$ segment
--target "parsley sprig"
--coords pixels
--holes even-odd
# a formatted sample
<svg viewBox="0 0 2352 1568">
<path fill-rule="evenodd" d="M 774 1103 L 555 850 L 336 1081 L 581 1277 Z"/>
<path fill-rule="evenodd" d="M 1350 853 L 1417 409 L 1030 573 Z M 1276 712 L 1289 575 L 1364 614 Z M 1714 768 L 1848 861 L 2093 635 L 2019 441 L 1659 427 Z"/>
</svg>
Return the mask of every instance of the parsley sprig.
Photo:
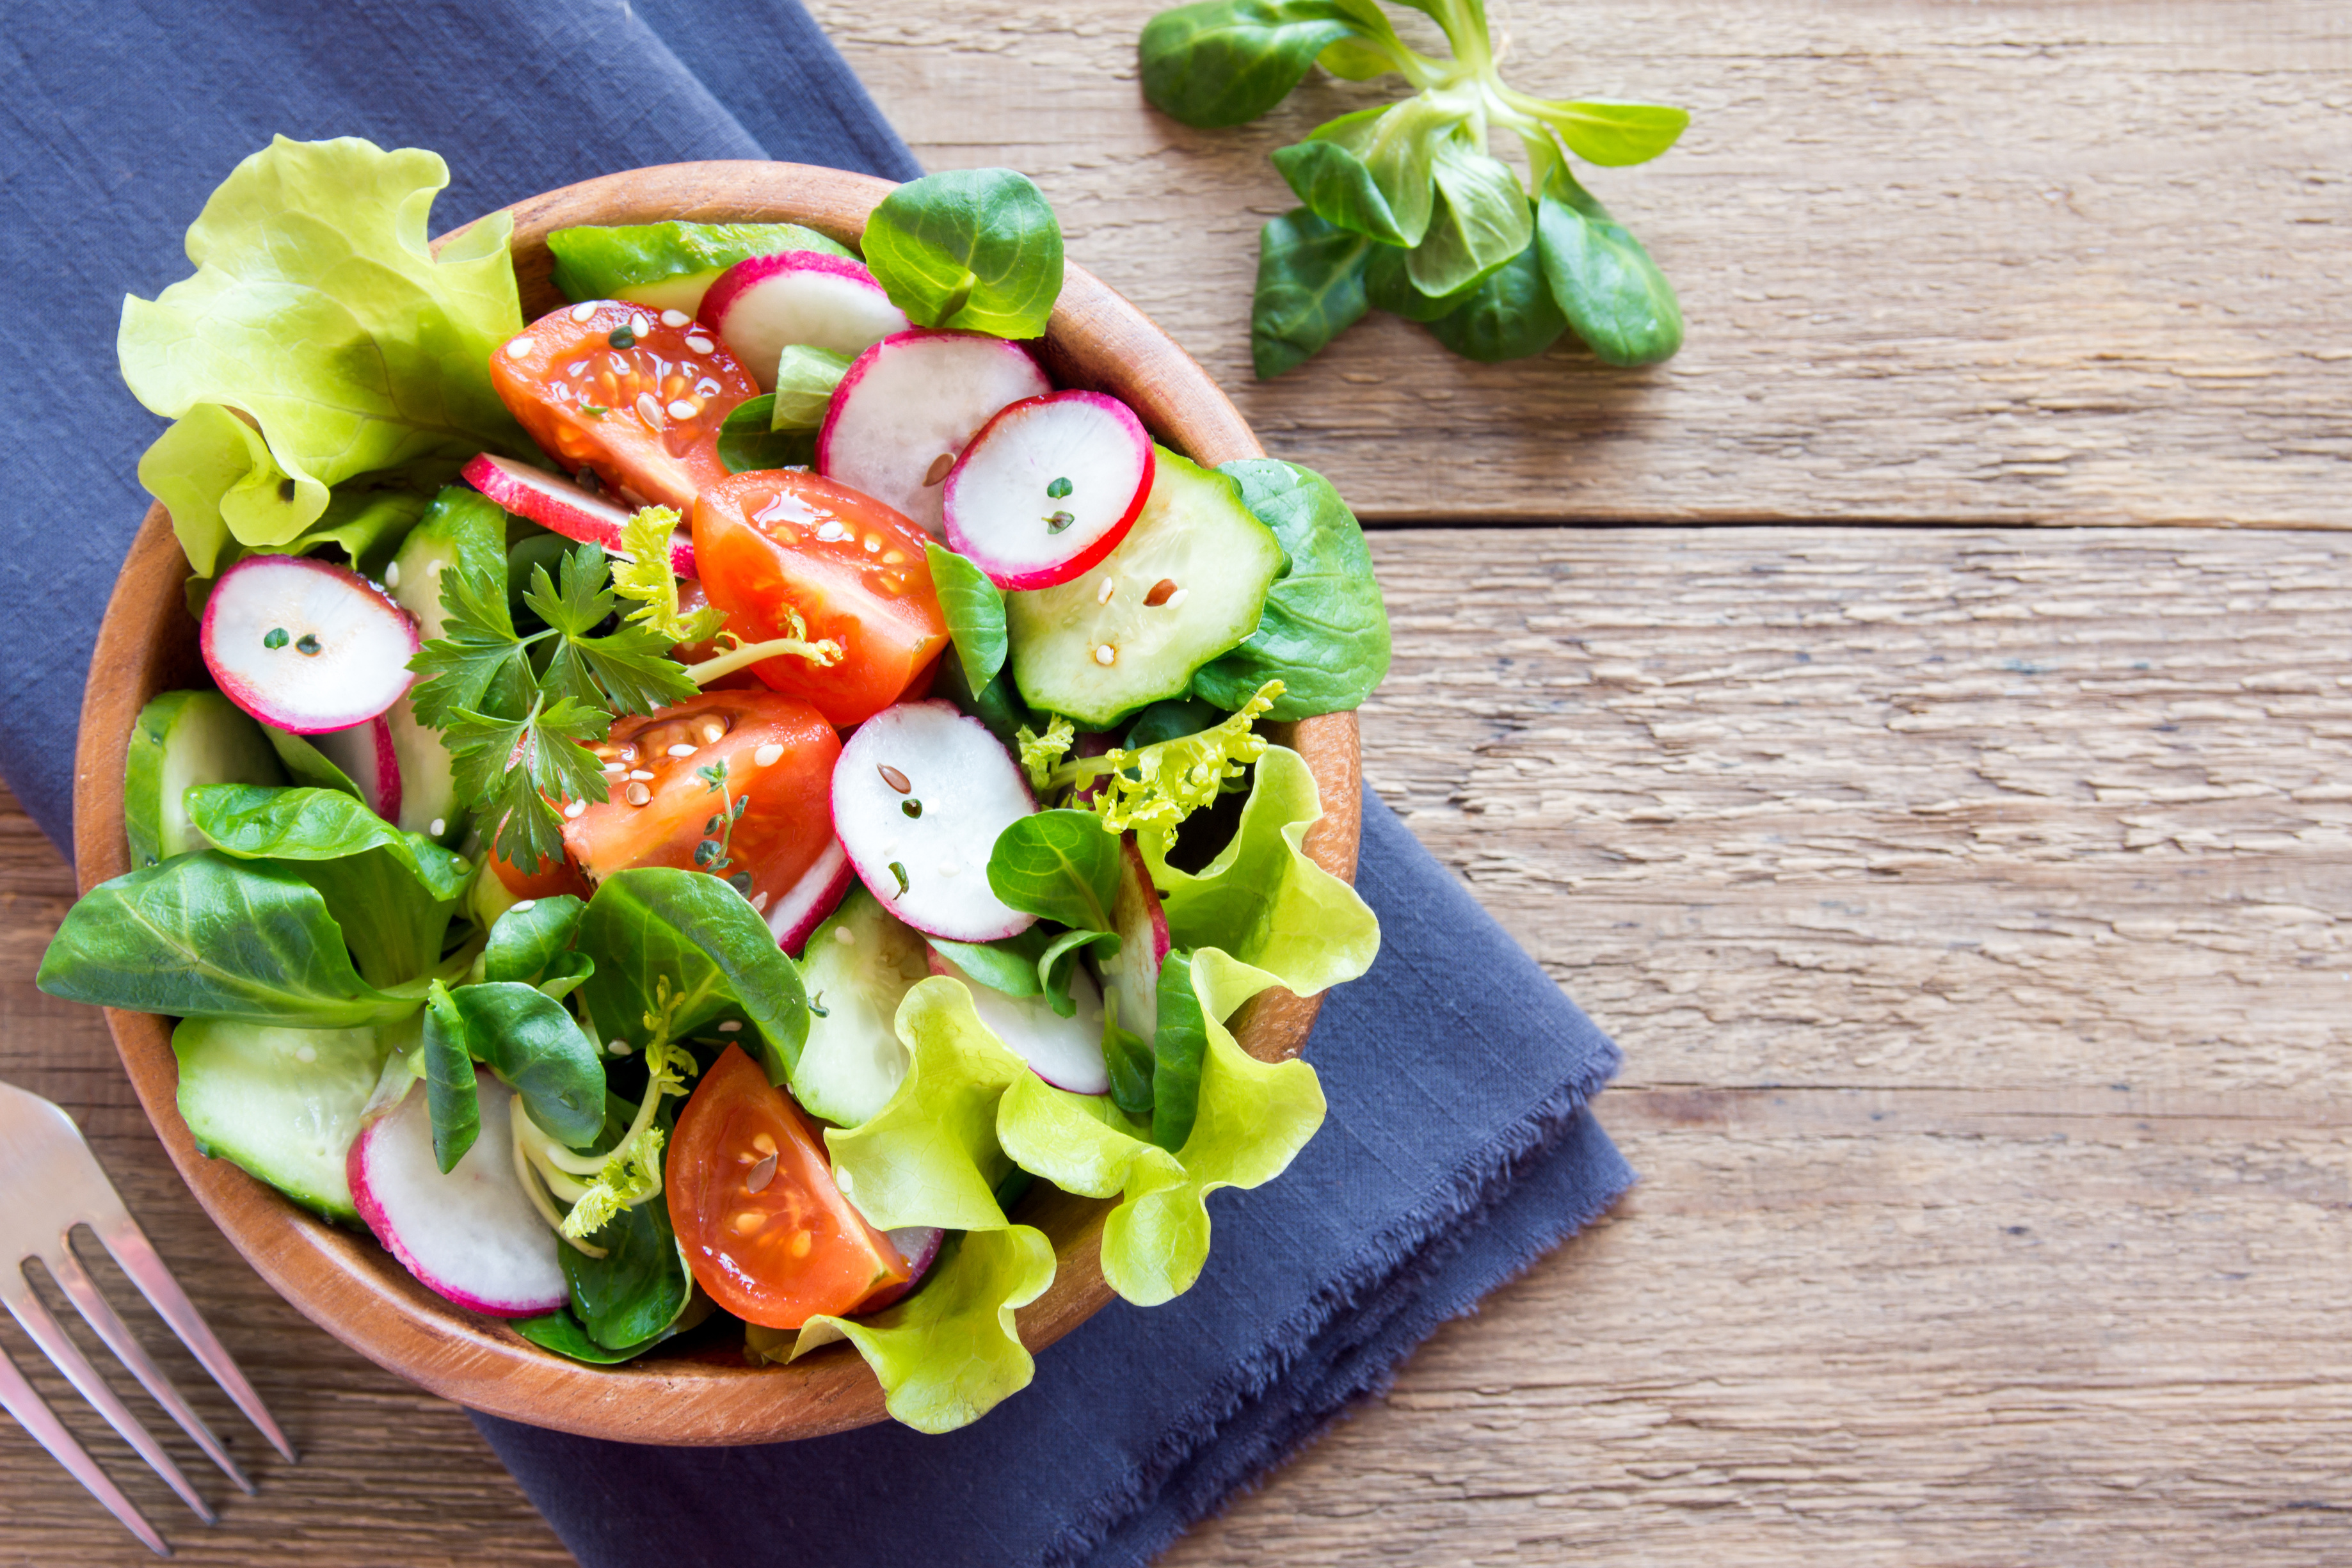
<svg viewBox="0 0 2352 1568">
<path fill-rule="evenodd" d="M 536 566 L 523 601 L 546 625 L 529 636 L 518 634 L 502 587 L 490 574 L 443 573 L 444 636 L 425 645 L 410 665 L 420 678 L 411 695 L 418 721 L 442 731 L 460 791 L 478 801 L 499 854 L 529 875 L 562 853 L 560 802 L 609 799 L 600 761 L 584 744 L 605 735 L 615 714 L 647 713 L 696 694 L 697 683 L 670 655 L 673 640 L 663 627 L 635 621 L 599 635 L 618 604 L 604 552 L 585 543 L 562 559 L 558 578 Z"/>
</svg>

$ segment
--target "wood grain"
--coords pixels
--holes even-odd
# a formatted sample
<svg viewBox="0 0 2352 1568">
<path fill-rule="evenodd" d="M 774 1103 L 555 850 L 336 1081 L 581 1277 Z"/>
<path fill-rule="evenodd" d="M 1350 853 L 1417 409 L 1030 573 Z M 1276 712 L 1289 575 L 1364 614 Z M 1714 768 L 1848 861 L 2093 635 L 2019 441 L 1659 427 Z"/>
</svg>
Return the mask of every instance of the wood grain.
<svg viewBox="0 0 2352 1568">
<path fill-rule="evenodd" d="M 1612 1217 L 1409 1362 L 1391 1394 L 1170 1553 L 1170 1564 L 1622 1561 L 2315 1563 L 2352 1547 L 2352 1102 L 2343 1068 L 2352 914 L 2350 538 L 2262 531 L 1559 530 L 1382 532 L 1373 545 L 1400 632 L 1397 671 L 1365 716 L 1365 775 L 1626 1047 L 1627 1071 L 1600 1108 L 1644 1181 Z M 561 1560 L 457 1414 L 355 1359 L 278 1303 L 203 1219 L 138 1115 L 91 1014 L 37 995 L 28 977 L 71 885 L 20 816 L 0 815 L 0 1074 L 67 1102 L 306 1453 L 299 1468 L 260 1458 L 261 1498 L 228 1498 L 219 1531 L 173 1530 L 194 1561 L 236 1563 L 297 1529 L 309 1563 Z M 0 1561 L 130 1564 L 139 1552 L 16 1430 L 0 1425 Z M 160 1518 L 168 1496 L 79 1410 L 79 1427 Z"/>
<path fill-rule="evenodd" d="M 1310 368 L 1260 386 L 1249 381 L 1245 330 L 1259 224 L 1295 201 L 1265 156 L 1340 110 L 1386 99 L 1390 86 L 1318 81 L 1251 127 L 1196 132 L 1150 111 L 1135 85 L 1134 39 L 1156 0 L 824 0 L 812 6 L 928 167 L 1013 163 L 1040 179 L 1080 257 L 1201 357 L 1271 448 L 1326 471 L 1370 519 L 1807 520 L 2352 526 L 2352 315 L 2341 307 L 2352 280 L 2352 26 L 2339 0 L 1949 4 L 1949 0 L 1521 0 L 1492 9 L 1510 42 L 1506 73 L 1530 92 L 1679 103 L 1696 116 L 1679 146 L 1648 166 L 1592 174 L 1591 187 L 1648 244 L 1680 291 L 1690 330 L 1681 355 L 1650 371 L 1610 371 L 1570 343 L 1517 365 L 1469 365 L 1393 318 L 1360 325 Z"/>
</svg>

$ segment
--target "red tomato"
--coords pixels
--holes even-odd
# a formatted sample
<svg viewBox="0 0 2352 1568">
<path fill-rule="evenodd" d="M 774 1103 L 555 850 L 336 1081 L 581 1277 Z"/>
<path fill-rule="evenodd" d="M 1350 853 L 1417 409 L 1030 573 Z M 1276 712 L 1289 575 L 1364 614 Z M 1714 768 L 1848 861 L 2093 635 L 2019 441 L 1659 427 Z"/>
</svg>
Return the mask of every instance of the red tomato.
<svg viewBox="0 0 2352 1568">
<path fill-rule="evenodd" d="M 735 633 L 750 643 L 788 635 L 787 611 L 797 610 L 812 640 L 832 639 L 844 648 L 844 658 L 828 668 L 786 655 L 753 666 L 770 688 L 808 700 L 837 727 L 852 727 L 900 699 L 950 640 L 931 579 L 921 529 L 891 507 L 830 479 L 809 473 L 776 470 L 738 474 L 707 489 L 693 509 L 693 531 L 698 572 L 705 590 Z"/>
<path fill-rule="evenodd" d="M 739 1047 L 730 1046 L 706 1072 L 678 1118 L 667 1157 L 665 1194 L 675 1232 L 696 1279 L 723 1309 L 748 1321 L 777 1329 L 798 1329 L 814 1314 L 849 1314 L 869 1297 L 907 1281 L 908 1268 L 887 1236 L 874 1229 L 838 1191 L 818 1129 Z"/>
<path fill-rule="evenodd" d="M 716 338 L 688 318 L 618 300 L 568 306 L 539 320 L 492 354 L 489 373 L 500 397 L 537 443 L 568 470 L 588 469 L 630 501 L 659 503 L 687 513 L 698 491 L 727 474 L 715 451 L 716 434 L 729 413 L 760 389 Z"/>
<path fill-rule="evenodd" d="M 611 799 L 566 820 L 562 835 L 571 856 L 594 881 L 631 867 L 661 866 L 708 870 L 729 879 L 760 911 L 794 885 L 832 839 L 830 778 L 841 747 L 836 732 L 811 705 L 761 689 L 711 691 L 649 716 L 623 717 L 593 750 L 604 762 Z M 725 779 L 715 783 L 707 772 L 724 764 Z"/>
<path fill-rule="evenodd" d="M 567 857 L 542 862 L 537 873 L 527 875 L 493 848 L 490 852 L 490 869 L 515 900 L 537 900 L 569 894 L 585 899 L 592 892 L 577 868 Z"/>
</svg>

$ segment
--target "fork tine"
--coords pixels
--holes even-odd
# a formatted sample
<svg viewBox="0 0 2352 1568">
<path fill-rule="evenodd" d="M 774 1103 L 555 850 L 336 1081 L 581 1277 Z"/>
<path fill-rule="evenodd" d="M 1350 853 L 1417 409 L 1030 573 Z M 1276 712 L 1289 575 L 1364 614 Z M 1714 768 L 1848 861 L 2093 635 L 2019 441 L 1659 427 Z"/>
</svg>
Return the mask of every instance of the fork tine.
<svg viewBox="0 0 2352 1568">
<path fill-rule="evenodd" d="M 0 1300 L 37 1346 L 119 1434 L 207 1525 L 216 1522 L 215 1513 L 144 1426 L 128 1411 L 35 1292 L 20 1267 L 13 1279 L 0 1279 Z"/>
<path fill-rule="evenodd" d="M 172 1557 L 172 1548 L 127 1499 L 67 1429 L 25 1378 L 4 1349 L 0 1349 L 0 1405 L 130 1531 L 160 1557 Z"/>
<path fill-rule="evenodd" d="M 192 1409 L 98 1289 L 73 1252 L 68 1237 L 61 1239 L 56 1255 L 42 1258 L 59 1286 L 94 1331 L 153 1398 L 243 1493 L 255 1496 L 256 1488 L 225 1449 L 208 1426 Z"/>
<path fill-rule="evenodd" d="M 295 1451 L 239 1368 L 211 1331 L 118 1198 L 111 1214 L 84 1215 L 101 1243 L 188 1350 L 278 1453 L 289 1462 L 298 1462 Z"/>
</svg>

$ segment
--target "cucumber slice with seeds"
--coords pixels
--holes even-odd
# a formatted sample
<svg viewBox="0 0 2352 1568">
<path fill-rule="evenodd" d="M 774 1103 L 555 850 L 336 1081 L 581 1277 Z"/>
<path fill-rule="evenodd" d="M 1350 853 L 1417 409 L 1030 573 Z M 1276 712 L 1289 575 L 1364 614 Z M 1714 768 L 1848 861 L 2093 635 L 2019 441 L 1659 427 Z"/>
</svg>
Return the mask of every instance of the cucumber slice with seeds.
<svg viewBox="0 0 2352 1568">
<path fill-rule="evenodd" d="M 127 753 L 124 792 L 125 825 L 134 867 L 147 867 L 206 845 L 187 816 L 184 803 L 186 790 L 199 784 L 228 783 L 281 785 L 287 778 L 260 725 L 216 691 L 193 690 L 162 693 L 144 706 L 134 724 Z"/>
<path fill-rule="evenodd" d="M 1102 728 L 1149 703 L 1186 693 L 1193 672 L 1255 633 L 1268 590 L 1287 563 L 1278 539 L 1244 505 L 1236 481 L 1157 447 L 1152 493 L 1125 538 L 1101 563 L 1066 584 L 1005 595 L 1013 677 L 1030 707 L 1066 715 L 1083 728 Z"/>
<path fill-rule="evenodd" d="M 359 1218 L 346 1175 L 347 1156 L 388 1050 L 376 1028 L 322 1030 L 284 1028 L 215 1019 L 187 1019 L 174 1028 L 172 1044 L 179 1063 L 178 1108 L 203 1153 L 228 1160 L 325 1217 L 357 1225 Z"/>
<path fill-rule="evenodd" d="M 929 974 L 929 947 L 919 934 L 889 914 L 869 891 L 855 887 L 837 911 L 810 936 L 802 962 L 803 984 L 812 1002 L 809 1032 L 789 1085 L 795 1100 L 811 1113 L 843 1127 L 856 1126 L 880 1111 L 905 1076 L 909 1056 L 894 1031 L 895 1015 L 908 990 Z"/>
</svg>

